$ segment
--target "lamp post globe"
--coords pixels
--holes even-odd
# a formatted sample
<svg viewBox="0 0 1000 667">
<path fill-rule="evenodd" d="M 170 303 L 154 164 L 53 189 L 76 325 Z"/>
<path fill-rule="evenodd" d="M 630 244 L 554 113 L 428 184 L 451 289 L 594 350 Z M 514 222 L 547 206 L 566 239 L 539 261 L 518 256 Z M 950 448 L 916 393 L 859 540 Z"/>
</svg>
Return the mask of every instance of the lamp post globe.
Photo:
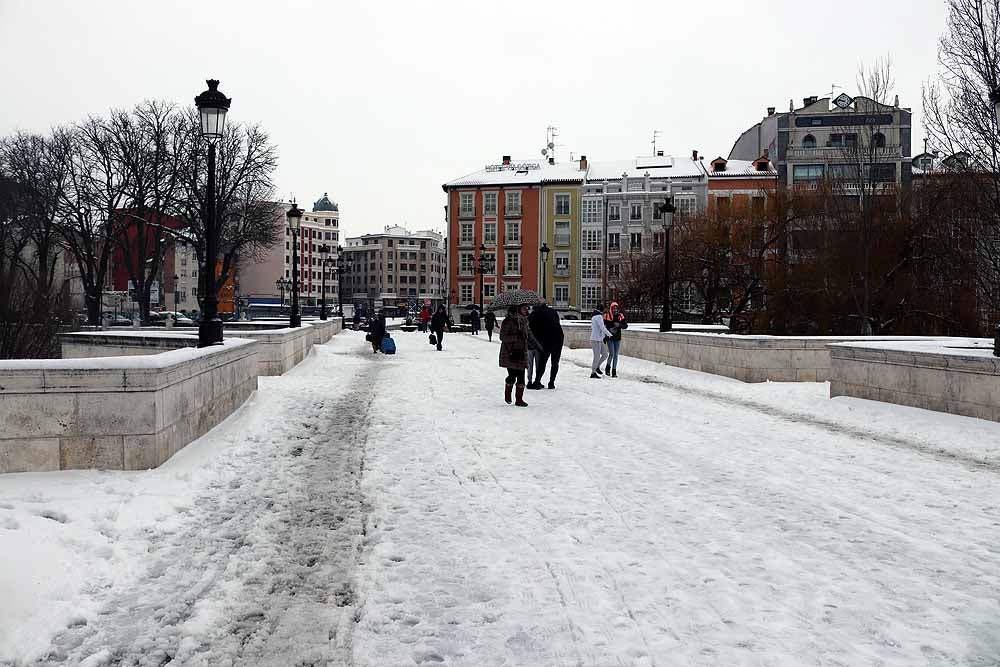
<svg viewBox="0 0 1000 667">
<path fill-rule="evenodd" d="M 232 101 L 218 90 L 219 80 L 210 79 L 206 81 L 209 87 L 194 99 L 200 115 L 202 136 L 208 143 L 205 219 L 205 262 L 200 279 L 202 286 L 203 317 L 199 327 L 199 347 L 221 344 L 223 340 L 223 324 L 218 314 L 218 298 L 216 284 L 216 271 L 220 231 L 216 216 L 216 143 L 223 135 L 225 118 Z"/>
<path fill-rule="evenodd" d="M 547 272 L 547 261 L 549 253 L 552 250 L 548 247 L 547 242 L 543 242 L 540 251 L 542 266 L 541 297 L 544 301 L 546 298 Z"/>
<path fill-rule="evenodd" d="M 302 215 L 302 210 L 298 208 L 297 204 L 293 202 L 291 207 L 286 214 L 288 225 L 291 230 L 293 238 L 291 297 L 291 309 L 289 321 L 289 327 L 294 328 L 301 326 L 301 316 L 299 310 L 299 295 L 298 238 Z"/>
</svg>

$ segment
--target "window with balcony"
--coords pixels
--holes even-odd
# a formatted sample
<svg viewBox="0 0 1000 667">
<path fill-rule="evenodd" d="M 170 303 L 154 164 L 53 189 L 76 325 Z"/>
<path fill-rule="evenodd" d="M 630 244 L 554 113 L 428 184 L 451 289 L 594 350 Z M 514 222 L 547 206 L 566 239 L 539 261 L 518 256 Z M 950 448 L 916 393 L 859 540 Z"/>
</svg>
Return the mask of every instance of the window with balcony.
<svg viewBox="0 0 1000 667">
<path fill-rule="evenodd" d="M 505 225 L 505 244 L 519 245 L 521 242 L 520 228 L 521 228 L 520 222 L 507 222 Z"/>
<path fill-rule="evenodd" d="M 570 225 L 569 221 L 555 221 L 555 228 L 554 243 L 558 246 L 565 246 L 570 244 Z"/>
<path fill-rule="evenodd" d="M 616 204 L 610 204 L 609 207 L 609 221 L 621 221 L 620 205 Z"/>
<path fill-rule="evenodd" d="M 630 233 L 630 249 L 634 250 L 639 249 L 641 250 L 642 244 L 642 235 L 640 231 L 635 233 Z"/>
<path fill-rule="evenodd" d="M 569 305 L 569 285 L 563 284 L 556 284 L 554 287 L 554 297 L 555 305 L 560 306 L 565 306 Z"/>
<path fill-rule="evenodd" d="M 486 192 L 483 196 L 484 204 L 483 202 L 484 211 L 484 215 L 491 216 L 497 216 L 497 193 L 493 192 Z"/>
<path fill-rule="evenodd" d="M 507 252 L 505 255 L 505 261 L 504 272 L 508 275 L 519 275 L 521 271 L 520 260 L 520 252 Z"/>
<path fill-rule="evenodd" d="M 518 191 L 509 191 L 505 193 L 505 216 L 521 216 L 521 193 Z"/>
<path fill-rule="evenodd" d="M 642 204 L 634 203 L 630 205 L 630 214 L 629 219 L 632 221 L 642 221 Z"/>
<path fill-rule="evenodd" d="M 483 242 L 488 245 L 495 245 L 497 240 L 497 223 L 494 222 L 490 223 L 484 223 L 483 232 Z"/>
<path fill-rule="evenodd" d="M 459 212 L 460 217 L 474 217 L 474 193 L 460 193 Z"/>
<path fill-rule="evenodd" d="M 608 249 L 616 251 L 620 250 L 620 233 L 614 232 L 608 234 Z"/>
<path fill-rule="evenodd" d="M 570 194 L 566 193 L 557 193 L 555 196 L 555 215 L 570 215 Z"/>
<path fill-rule="evenodd" d="M 474 242 L 474 228 L 473 223 L 461 223 L 460 228 L 459 241 L 461 245 L 472 245 Z"/>
<path fill-rule="evenodd" d="M 811 134 L 807 134 L 802 141 L 802 148 L 808 149 L 812 149 L 816 148 L 816 141 L 815 137 Z"/>
<path fill-rule="evenodd" d="M 569 276 L 570 266 L 570 255 L 567 253 L 556 253 L 554 260 L 554 276 Z"/>
</svg>

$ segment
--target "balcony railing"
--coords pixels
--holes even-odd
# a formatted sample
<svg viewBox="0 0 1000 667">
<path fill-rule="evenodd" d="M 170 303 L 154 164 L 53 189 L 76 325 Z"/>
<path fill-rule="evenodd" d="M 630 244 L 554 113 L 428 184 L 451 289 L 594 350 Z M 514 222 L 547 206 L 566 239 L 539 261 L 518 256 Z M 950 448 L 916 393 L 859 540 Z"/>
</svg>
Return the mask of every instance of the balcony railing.
<svg viewBox="0 0 1000 667">
<path fill-rule="evenodd" d="M 464 219 L 475 218 L 475 208 L 470 208 L 468 209 L 459 209 L 458 214 L 459 218 Z"/>
<path fill-rule="evenodd" d="M 570 245 L 570 234 L 554 234 L 554 241 L 555 245 L 560 246 L 565 246 Z"/>
<path fill-rule="evenodd" d="M 790 147 L 786 149 L 786 158 L 791 160 L 798 159 L 833 160 L 849 160 L 866 159 L 870 157 L 869 151 L 866 147 L 817 146 L 815 147 Z M 874 159 L 898 158 L 902 157 L 902 150 L 900 145 L 890 145 L 874 150 Z"/>
<path fill-rule="evenodd" d="M 505 217 L 521 217 L 522 213 L 522 210 L 520 206 L 511 206 L 505 208 Z"/>
<path fill-rule="evenodd" d="M 474 237 L 468 237 L 466 238 L 460 238 L 458 244 L 461 247 L 474 247 L 475 243 Z"/>
<path fill-rule="evenodd" d="M 519 236 L 515 237 L 510 236 L 505 239 L 505 246 L 521 246 L 521 240 Z"/>
<path fill-rule="evenodd" d="M 556 277 L 565 277 L 569 276 L 570 271 L 568 266 L 558 267 L 558 266 L 554 268 L 553 275 Z"/>
</svg>

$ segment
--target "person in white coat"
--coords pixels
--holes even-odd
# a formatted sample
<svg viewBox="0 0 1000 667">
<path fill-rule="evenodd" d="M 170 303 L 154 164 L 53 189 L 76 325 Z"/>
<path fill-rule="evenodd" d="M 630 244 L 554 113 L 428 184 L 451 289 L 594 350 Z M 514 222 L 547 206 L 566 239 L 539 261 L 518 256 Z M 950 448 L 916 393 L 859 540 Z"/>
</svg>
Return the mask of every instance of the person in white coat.
<svg viewBox="0 0 1000 667">
<path fill-rule="evenodd" d="M 601 366 L 608 356 L 604 341 L 612 336 L 612 334 L 605 325 L 602 306 L 598 306 L 594 311 L 591 321 L 591 331 L 590 340 L 593 353 L 592 371 L 591 378 L 602 378 Z"/>
</svg>

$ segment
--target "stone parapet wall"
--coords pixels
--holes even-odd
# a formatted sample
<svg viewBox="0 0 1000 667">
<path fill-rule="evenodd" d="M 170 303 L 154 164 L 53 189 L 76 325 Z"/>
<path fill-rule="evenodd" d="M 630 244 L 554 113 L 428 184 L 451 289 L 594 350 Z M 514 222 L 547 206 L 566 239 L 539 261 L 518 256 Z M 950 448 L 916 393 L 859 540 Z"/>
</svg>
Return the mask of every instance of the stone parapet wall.
<svg viewBox="0 0 1000 667">
<path fill-rule="evenodd" d="M 996 421 L 1000 421 L 1000 359 L 991 355 L 988 341 L 983 341 L 984 350 L 963 350 L 950 343 L 935 345 L 906 346 L 851 344 L 830 346 L 831 365 L 830 396 L 846 396 L 880 401 Z"/>
<path fill-rule="evenodd" d="M 168 333 L 168 330 L 115 332 L 97 330 L 93 331 L 68 333 L 60 335 L 61 359 L 97 358 L 157 354 L 165 351 L 190 347 L 197 347 L 198 338 L 196 332 L 188 334 Z"/>
<path fill-rule="evenodd" d="M 254 341 L 232 339 L 217 347 L 170 350 L 154 355 L 96 359 L 20 360 L 0 362 L 0 416 L 4 422 L 0 434 L 0 473 L 94 468 L 117 470 L 137 470 L 155 467 L 226 418 L 257 389 L 258 344 Z"/>
<path fill-rule="evenodd" d="M 859 337 L 808 337 L 756 336 L 672 331 L 668 332 L 628 329 L 623 332 L 622 355 L 658 362 L 678 367 L 720 375 L 748 382 L 814 382 L 830 380 L 830 355 L 828 347 L 831 343 L 866 340 L 872 340 Z M 566 345 L 572 348 L 589 348 L 590 324 L 563 324 Z M 911 340 L 936 340 L 932 339 L 906 339 Z"/>
</svg>

